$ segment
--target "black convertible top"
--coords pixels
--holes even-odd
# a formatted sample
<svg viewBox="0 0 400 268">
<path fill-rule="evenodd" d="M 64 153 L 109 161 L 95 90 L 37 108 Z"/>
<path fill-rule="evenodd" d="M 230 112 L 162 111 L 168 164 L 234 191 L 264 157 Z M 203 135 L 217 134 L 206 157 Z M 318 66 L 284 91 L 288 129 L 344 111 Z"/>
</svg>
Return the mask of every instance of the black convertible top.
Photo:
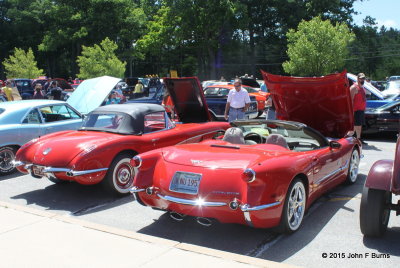
<svg viewBox="0 0 400 268">
<path fill-rule="evenodd" d="M 90 113 L 85 120 L 82 126 L 79 130 L 97 130 L 111 132 L 119 134 L 123 134 L 140 135 L 144 133 L 144 121 L 145 115 L 157 112 L 166 112 L 163 106 L 157 104 L 137 103 L 128 103 L 126 104 L 115 104 L 103 106 L 97 108 Z M 104 114 L 118 114 L 124 117 L 118 128 L 114 129 L 108 129 L 92 127 L 98 116 Z"/>
</svg>

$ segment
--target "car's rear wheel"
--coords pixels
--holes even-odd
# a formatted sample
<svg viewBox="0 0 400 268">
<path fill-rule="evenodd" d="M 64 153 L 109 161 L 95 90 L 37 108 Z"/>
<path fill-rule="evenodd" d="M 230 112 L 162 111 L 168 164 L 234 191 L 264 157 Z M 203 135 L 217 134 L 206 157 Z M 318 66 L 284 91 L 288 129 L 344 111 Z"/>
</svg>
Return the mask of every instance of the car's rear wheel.
<svg viewBox="0 0 400 268">
<path fill-rule="evenodd" d="M 348 173 L 346 181 L 347 184 L 353 184 L 356 182 L 358 175 L 359 166 L 360 158 L 358 150 L 355 147 L 352 152 L 351 156 L 349 160 L 349 164 Z"/>
<path fill-rule="evenodd" d="M 130 189 L 133 185 L 133 180 L 136 173 L 136 169 L 130 165 L 130 160 L 132 159 L 133 155 L 125 153 L 124 154 L 120 154 L 116 156 L 112 162 L 110 167 L 103 182 L 107 190 L 112 193 L 117 195 L 121 195 L 128 194 Z"/>
<path fill-rule="evenodd" d="M 0 148 L 0 175 L 5 175 L 10 174 L 16 171 L 16 169 L 13 164 L 12 162 L 15 160 L 15 156 L 17 149 L 13 147 L 7 146 Z"/>
<path fill-rule="evenodd" d="M 390 206 L 392 199 L 392 194 L 388 191 L 369 188 L 364 186 L 360 206 L 360 227 L 361 231 L 365 236 L 378 237 L 383 235 L 387 228 L 390 216 Z"/>
<path fill-rule="evenodd" d="M 295 179 L 291 184 L 288 191 L 286 195 L 281 221 L 279 228 L 279 231 L 285 233 L 292 233 L 298 230 L 302 223 L 304 216 L 306 205 L 306 192 L 304 184 L 300 179 Z"/>
</svg>

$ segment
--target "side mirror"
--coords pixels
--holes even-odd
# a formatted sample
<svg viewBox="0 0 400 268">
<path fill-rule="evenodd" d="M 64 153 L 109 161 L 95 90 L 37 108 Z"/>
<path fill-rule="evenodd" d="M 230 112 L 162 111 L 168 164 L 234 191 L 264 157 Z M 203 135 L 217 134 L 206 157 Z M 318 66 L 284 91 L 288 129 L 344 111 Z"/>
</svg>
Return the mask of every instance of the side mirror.
<svg viewBox="0 0 400 268">
<path fill-rule="evenodd" d="M 335 141 L 330 141 L 329 144 L 330 148 L 334 149 L 338 149 L 341 148 L 341 144 L 339 142 Z"/>
</svg>

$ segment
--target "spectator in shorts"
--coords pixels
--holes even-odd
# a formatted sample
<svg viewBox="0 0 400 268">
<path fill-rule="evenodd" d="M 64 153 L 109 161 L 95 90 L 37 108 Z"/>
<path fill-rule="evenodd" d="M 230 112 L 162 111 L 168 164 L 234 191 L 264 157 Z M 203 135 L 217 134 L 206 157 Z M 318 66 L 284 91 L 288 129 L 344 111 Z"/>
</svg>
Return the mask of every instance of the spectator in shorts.
<svg viewBox="0 0 400 268">
<path fill-rule="evenodd" d="M 353 102 L 354 120 L 354 130 L 356 133 L 357 138 L 360 139 L 360 140 L 363 145 L 367 145 L 367 143 L 362 140 L 361 139 L 361 135 L 362 127 L 365 122 L 366 97 L 366 93 L 365 91 L 364 84 L 366 77 L 364 73 L 359 73 L 357 76 L 357 82 L 353 84 L 350 88 L 351 97 Z"/>
</svg>

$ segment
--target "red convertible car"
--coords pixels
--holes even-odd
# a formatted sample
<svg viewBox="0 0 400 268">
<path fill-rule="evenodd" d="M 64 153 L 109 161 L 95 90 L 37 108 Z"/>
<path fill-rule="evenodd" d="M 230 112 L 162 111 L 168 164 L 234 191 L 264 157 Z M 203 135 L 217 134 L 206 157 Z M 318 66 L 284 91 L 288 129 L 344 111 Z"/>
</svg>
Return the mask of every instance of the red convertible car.
<svg viewBox="0 0 400 268">
<path fill-rule="evenodd" d="M 286 77 L 263 73 L 264 79 L 276 105 L 277 112 L 282 120 L 259 120 L 235 121 L 222 137 L 206 140 L 197 137 L 198 143 L 193 143 L 194 139 L 181 144 L 151 151 L 137 156 L 131 160 L 131 164 L 139 169 L 134 180 L 134 186 L 131 190 L 140 204 L 168 211 L 173 219 L 182 220 L 185 215 L 197 217 L 197 222 L 203 225 L 210 225 L 213 218 L 223 223 L 238 223 L 260 228 L 280 226 L 279 230 L 290 233 L 296 231 L 301 225 L 305 211 L 319 196 L 341 183 L 346 182 L 352 184 L 357 180 L 361 143 L 352 135 L 353 123 L 352 106 L 346 72 L 314 78 Z"/>
<path fill-rule="evenodd" d="M 362 195 L 360 206 L 360 229 L 365 236 L 376 237 L 382 236 L 387 229 L 391 210 L 396 211 L 396 215 L 400 215 L 400 200 L 396 203 L 392 203 L 392 195 L 400 195 L 400 138 L 398 138 L 396 145 L 395 160 L 380 160 L 374 163 L 370 170 L 364 185 Z"/>
<path fill-rule="evenodd" d="M 182 123 L 172 122 L 161 105 L 136 103 L 109 105 L 97 108 L 86 117 L 81 127 L 76 131 L 65 131 L 47 135 L 29 142 L 22 146 L 17 152 L 15 164 L 18 170 L 38 178 L 46 177 L 54 182 L 73 181 L 83 184 L 95 184 L 103 182 L 108 189 L 117 194 L 126 194 L 132 186 L 135 169 L 129 162 L 136 154 L 159 148 L 176 144 L 193 136 L 210 133 L 221 130 L 226 130 L 230 125 L 225 122 L 209 122 L 210 116 L 199 81 L 195 78 L 168 78 L 164 80 L 176 107 L 178 117 Z"/>
</svg>

